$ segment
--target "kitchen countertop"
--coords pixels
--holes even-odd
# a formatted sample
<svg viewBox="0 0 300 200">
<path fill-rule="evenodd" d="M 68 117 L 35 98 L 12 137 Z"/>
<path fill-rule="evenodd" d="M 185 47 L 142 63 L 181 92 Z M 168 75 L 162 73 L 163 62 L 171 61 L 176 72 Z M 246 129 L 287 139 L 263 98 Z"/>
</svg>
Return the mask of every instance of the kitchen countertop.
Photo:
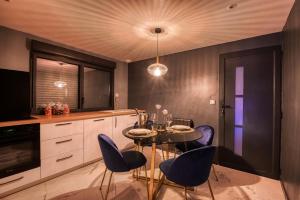
<svg viewBox="0 0 300 200">
<path fill-rule="evenodd" d="M 107 117 L 115 116 L 124 115 L 136 114 L 135 110 L 131 109 L 121 109 L 119 110 L 108 110 L 102 111 L 82 112 L 73 113 L 62 115 L 54 115 L 50 116 L 38 115 L 32 115 L 33 119 L 22 120 L 10 121 L 0 122 L 0 127 L 30 124 L 38 123 L 43 124 L 52 123 L 56 123 L 68 121 L 80 120 L 96 118 Z"/>
</svg>

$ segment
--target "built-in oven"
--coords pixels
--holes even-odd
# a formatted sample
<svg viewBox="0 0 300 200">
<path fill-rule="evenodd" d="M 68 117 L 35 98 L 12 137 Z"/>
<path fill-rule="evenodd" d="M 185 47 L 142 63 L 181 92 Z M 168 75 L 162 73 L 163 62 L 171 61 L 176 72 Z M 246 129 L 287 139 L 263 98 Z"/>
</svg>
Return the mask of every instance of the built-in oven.
<svg viewBox="0 0 300 200">
<path fill-rule="evenodd" d="M 40 166 L 40 124 L 29 124 L 27 125 L 23 125 L 4 127 L 0 127 L 0 178 L 2 178 L 25 171 L 35 168 Z"/>
</svg>

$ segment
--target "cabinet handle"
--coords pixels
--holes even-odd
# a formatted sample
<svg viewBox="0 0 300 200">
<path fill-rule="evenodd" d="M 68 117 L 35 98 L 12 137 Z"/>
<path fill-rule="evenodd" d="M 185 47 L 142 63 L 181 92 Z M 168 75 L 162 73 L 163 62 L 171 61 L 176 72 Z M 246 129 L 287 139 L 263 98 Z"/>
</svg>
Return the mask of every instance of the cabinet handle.
<svg viewBox="0 0 300 200">
<path fill-rule="evenodd" d="M 66 139 L 68 140 L 58 141 L 55 143 L 58 144 L 69 142 L 73 140 L 71 139 Z"/>
<path fill-rule="evenodd" d="M 132 114 L 129 116 L 135 117 L 138 115 L 136 114 Z"/>
<path fill-rule="evenodd" d="M 104 119 L 96 119 L 92 121 L 96 122 L 99 121 L 104 121 Z"/>
<path fill-rule="evenodd" d="M 20 176 L 22 177 L 19 177 L 15 179 L 8 181 L 4 183 L 0 183 L 0 186 L 12 183 L 20 180 L 24 178 L 24 176 Z"/>
<path fill-rule="evenodd" d="M 117 117 L 115 117 L 115 129 L 117 126 Z"/>
<path fill-rule="evenodd" d="M 59 162 L 64 160 L 69 159 L 73 157 L 73 155 L 72 155 L 62 158 L 56 160 L 56 162 Z"/>
<path fill-rule="evenodd" d="M 70 122 L 66 122 L 68 123 L 63 123 L 57 124 L 54 126 L 60 126 L 69 125 L 73 124 Z"/>
</svg>

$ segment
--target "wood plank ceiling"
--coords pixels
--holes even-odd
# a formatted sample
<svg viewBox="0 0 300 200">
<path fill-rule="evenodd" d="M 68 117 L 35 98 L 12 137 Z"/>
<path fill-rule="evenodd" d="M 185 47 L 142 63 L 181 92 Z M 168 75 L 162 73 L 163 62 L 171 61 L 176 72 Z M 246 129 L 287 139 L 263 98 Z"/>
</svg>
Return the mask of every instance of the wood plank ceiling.
<svg viewBox="0 0 300 200">
<path fill-rule="evenodd" d="M 282 31 L 284 25 L 295 0 L 109 0 L 48 0 L 44 1 L 38 0 L 0 0 L 0 25 L 28 33 L 70 46 L 122 61 L 137 61 L 155 56 L 156 47 L 155 36 L 149 31 L 155 27 L 163 27 L 165 31 L 160 38 L 160 54 L 168 54 L 247 38 L 270 33 Z M 229 9 L 229 5 L 233 5 L 234 9 Z"/>
</svg>

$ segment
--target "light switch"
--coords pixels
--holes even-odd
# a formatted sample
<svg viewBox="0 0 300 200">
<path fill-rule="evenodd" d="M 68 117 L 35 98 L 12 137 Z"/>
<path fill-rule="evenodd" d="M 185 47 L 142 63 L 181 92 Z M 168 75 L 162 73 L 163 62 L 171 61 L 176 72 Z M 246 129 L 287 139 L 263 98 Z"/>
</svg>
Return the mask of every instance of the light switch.
<svg viewBox="0 0 300 200">
<path fill-rule="evenodd" d="M 216 104 L 216 100 L 212 99 L 210 99 L 209 104 L 211 105 L 215 105 Z"/>
</svg>

